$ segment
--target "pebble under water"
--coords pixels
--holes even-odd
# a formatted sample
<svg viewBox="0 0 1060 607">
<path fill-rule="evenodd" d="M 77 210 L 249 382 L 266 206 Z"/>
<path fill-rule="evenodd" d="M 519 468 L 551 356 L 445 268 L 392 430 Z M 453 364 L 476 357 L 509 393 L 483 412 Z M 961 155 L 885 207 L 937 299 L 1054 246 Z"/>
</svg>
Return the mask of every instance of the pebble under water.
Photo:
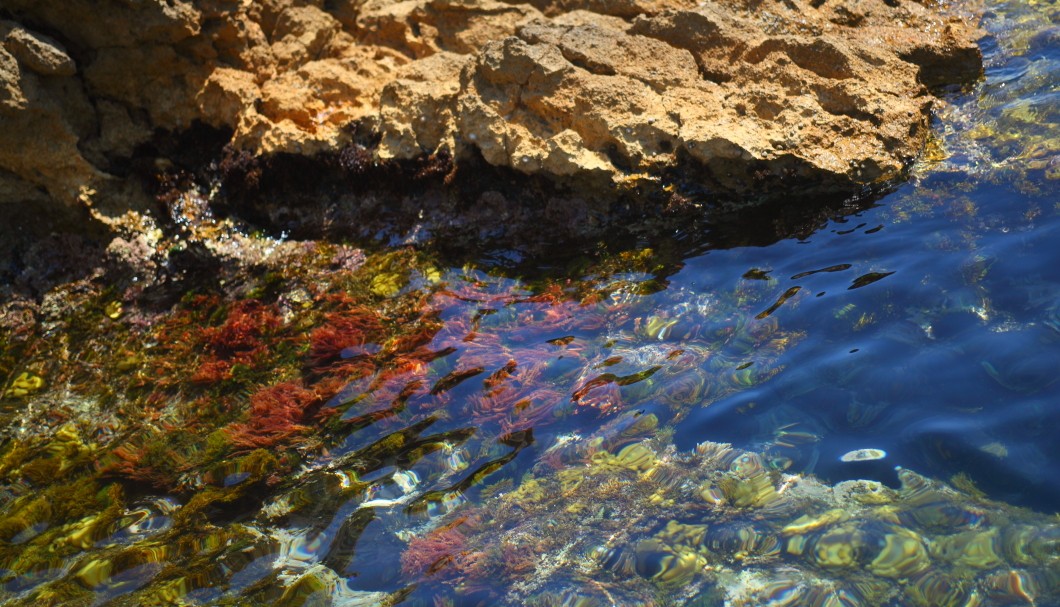
<svg viewBox="0 0 1060 607">
<path fill-rule="evenodd" d="M 0 602 L 12 605 L 676 605 L 869 606 L 1060 605 L 1060 444 L 1054 438 L 1060 414 L 1060 5 L 1029 2 L 992 3 L 984 17 L 986 77 L 972 90 L 947 92 L 936 114 L 936 138 L 908 181 L 885 196 L 766 244 L 722 225 L 673 234 L 585 263 L 522 259 L 516 270 L 487 263 L 452 268 L 413 250 L 397 249 L 350 260 L 342 247 L 308 244 L 293 255 L 291 283 L 267 276 L 250 279 L 234 300 L 196 291 L 163 317 L 137 318 L 106 292 L 65 326 L 102 335 L 65 340 L 54 330 L 3 356 L 13 369 L 0 400 Z M 312 282 L 322 267 L 334 276 L 327 285 Z"/>
</svg>

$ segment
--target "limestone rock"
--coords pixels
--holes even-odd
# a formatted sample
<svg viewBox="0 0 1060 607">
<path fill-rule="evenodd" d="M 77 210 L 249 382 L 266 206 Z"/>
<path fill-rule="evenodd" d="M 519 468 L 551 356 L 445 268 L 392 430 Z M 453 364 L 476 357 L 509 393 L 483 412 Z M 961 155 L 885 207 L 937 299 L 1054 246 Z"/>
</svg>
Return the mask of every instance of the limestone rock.
<svg viewBox="0 0 1060 607">
<path fill-rule="evenodd" d="M 199 121 L 232 132 L 230 146 L 257 155 L 330 153 L 351 144 L 353 131 L 378 137 L 379 160 L 420 158 L 443 150 L 460 160 L 478 156 L 495 166 L 565 182 L 601 194 L 620 194 L 634 186 L 663 187 L 682 175 L 729 197 L 755 196 L 783 186 L 784 191 L 851 193 L 898 177 L 923 146 L 932 98 L 928 87 L 973 80 L 981 70 L 974 30 L 928 3 L 886 0 L 819 1 L 815 0 L 346 0 L 327 2 L 320 0 L 149 0 L 107 3 L 105 10 L 91 0 L 11 0 L 4 5 L 13 20 L 0 24 L 0 112 L 5 123 L 0 168 L 70 204 L 81 190 L 111 180 L 105 171 L 158 131 L 180 131 Z"/>
<path fill-rule="evenodd" d="M 21 77 L 21 70 L 16 58 L 4 48 L 0 48 L 0 103 L 4 108 L 17 109 L 25 105 L 26 100 L 22 92 L 20 83 Z"/>
<path fill-rule="evenodd" d="M 75 201 L 81 185 L 93 182 L 99 172 L 81 156 L 77 146 L 80 139 L 93 125 L 66 114 L 75 114 L 89 105 L 77 87 L 64 86 L 62 81 L 71 79 L 65 73 L 73 66 L 59 48 L 46 44 L 48 39 L 5 21 L 0 27 L 8 31 L 0 48 L 0 122 L 3 126 L 4 137 L 0 137 L 0 169 L 15 175 L 21 183 L 47 190 L 56 200 Z"/>
<path fill-rule="evenodd" d="M 71 76 L 77 72 L 73 61 L 58 42 L 47 36 L 31 32 L 13 23 L 0 23 L 0 36 L 6 49 L 21 63 L 31 70 L 41 75 L 48 76 Z"/>
<path fill-rule="evenodd" d="M 421 58 L 443 50 L 463 54 L 474 53 L 489 41 L 512 34 L 517 25 L 541 14 L 536 9 L 524 4 L 508 4 L 492 0 L 407 0 L 396 2 L 389 0 L 368 0 L 361 8 L 357 26 L 364 41 L 400 50 L 411 57 Z"/>
<path fill-rule="evenodd" d="M 445 142 L 453 140 L 455 124 L 453 113 L 460 90 L 460 73 L 471 60 L 469 56 L 441 51 L 423 60 L 410 63 L 397 71 L 396 78 L 383 89 L 380 100 L 380 116 L 383 127 L 383 135 L 379 148 L 379 155 L 385 159 L 397 158 L 406 159 L 433 152 Z M 439 82 L 448 83 L 440 87 Z"/>
</svg>

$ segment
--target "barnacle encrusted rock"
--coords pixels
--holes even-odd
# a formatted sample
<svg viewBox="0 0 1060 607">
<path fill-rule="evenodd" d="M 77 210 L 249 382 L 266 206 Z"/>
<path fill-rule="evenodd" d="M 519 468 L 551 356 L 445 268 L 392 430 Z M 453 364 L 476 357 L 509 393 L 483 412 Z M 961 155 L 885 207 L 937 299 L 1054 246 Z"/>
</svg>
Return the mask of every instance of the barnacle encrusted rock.
<svg viewBox="0 0 1060 607">
<path fill-rule="evenodd" d="M 489 164 L 613 194 L 644 185 L 663 188 L 679 174 L 723 195 L 760 194 L 782 184 L 786 193 L 850 192 L 897 177 L 923 146 L 932 98 L 927 87 L 969 81 L 981 71 L 974 29 L 934 2 L 907 0 L 708 0 L 526 0 L 266 0 L 153 0 L 122 2 L 8 0 L 0 34 L 0 112 L 5 134 L 0 144 L 0 172 L 10 191 L 46 190 L 52 198 L 72 204 L 84 190 L 112 179 L 156 129 L 182 131 L 197 121 L 232 132 L 230 145 L 253 155 L 334 153 L 353 142 L 354 131 L 378 143 L 373 152 L 379 160 L 417 158 L 444 151 L 459 161 L 480 156 Z"/>
</svg>

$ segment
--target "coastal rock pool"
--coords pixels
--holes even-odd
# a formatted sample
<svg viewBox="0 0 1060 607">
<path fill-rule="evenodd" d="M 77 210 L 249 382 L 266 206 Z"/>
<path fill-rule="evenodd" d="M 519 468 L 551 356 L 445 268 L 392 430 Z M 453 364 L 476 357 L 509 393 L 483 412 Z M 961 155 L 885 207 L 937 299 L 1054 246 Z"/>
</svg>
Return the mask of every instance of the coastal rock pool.
<svg viewBox="0 0 1060 607">
<path fill-rule="evenodd" d="M 1053 2 L 990 3 L 984 17 L 986 77 L 971 90 L 947 92 L 936 114 L 936 138 L 905 184 L 874 200 L 855 200 L 829 218 L 809 216 L 777 238 L 767 218 L 758 225 L 700 225 L 593 256 L 565 254 L 549 259 L 499 255 L 460 265 L 405 246 L 364 253 L 342 244 L 294 241 L 223 232 L 232 225 L 198 218 L 224 236 L 210 241 L 216 253 L 234 238 L 261 253 L 254 271 L 158 286 L 144 294 L 180 292 L 174 305 L 134 306 L 87 278 L 47 293 L 38 307 L 4 306 L 0 362 L 8 372 L 0 401 L 0 602 L 11 605 L 622 605 L 921 606 L 1060 605 L 1060 442 L 1060 141 L 1060 8 Z"/>
</svg>

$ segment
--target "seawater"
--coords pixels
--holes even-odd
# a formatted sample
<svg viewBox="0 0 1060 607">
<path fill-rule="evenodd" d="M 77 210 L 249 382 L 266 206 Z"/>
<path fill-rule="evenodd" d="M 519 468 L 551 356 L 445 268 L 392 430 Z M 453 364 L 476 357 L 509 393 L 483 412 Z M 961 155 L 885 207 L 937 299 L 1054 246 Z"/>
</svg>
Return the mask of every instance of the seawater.
<svg viewBox="0 0 1060 607">
<path fill-rule="evenodd" d="M 1054 3 L 992 3 L 984 17 L 986 78 L 970 91 L 945 91 L 935 121 L 937 140 L 906 183 L 882 197 L 801 227 L 797 235 L 751 244 L 723 224 L 660 236 L 583 272 L 537 269 L 532 279 L 487 264 L 438 270 L 419 285 L 437 323 L 426 347 L 432 354 L 387 377 L 379 375 L 345 386 L 332 401 L 346 426 L 267 493 L 202 521 L 175 553 L 151 543 L 180 521 L 182 499 L 167 495 L 138 495 L 109 538 L 86 543 L 78 556 L 2 578 L 8 602 L 48 600 L 47 585 L 70 578 L 90 595 L 87 604 L 483 605 L 488 604 L 593 605 L 617 604 L 926 605 L 1059 604 L 1056 512 L 1060 511 L 1059 445 L 1054 436 L 1060 417 L 1060 76 L 1060 12 Z M 10 537 L 9 545 L 29 543 L 48 526 L 39 522 Z M 219 476 L 219 487 L 238 486 L 254 473 L 237 468 Z M 373 356 L 378 346 L 361 344 L 342 357 Z M 840 484 L 855 498 L 828 492 Z"/>
</svg>

